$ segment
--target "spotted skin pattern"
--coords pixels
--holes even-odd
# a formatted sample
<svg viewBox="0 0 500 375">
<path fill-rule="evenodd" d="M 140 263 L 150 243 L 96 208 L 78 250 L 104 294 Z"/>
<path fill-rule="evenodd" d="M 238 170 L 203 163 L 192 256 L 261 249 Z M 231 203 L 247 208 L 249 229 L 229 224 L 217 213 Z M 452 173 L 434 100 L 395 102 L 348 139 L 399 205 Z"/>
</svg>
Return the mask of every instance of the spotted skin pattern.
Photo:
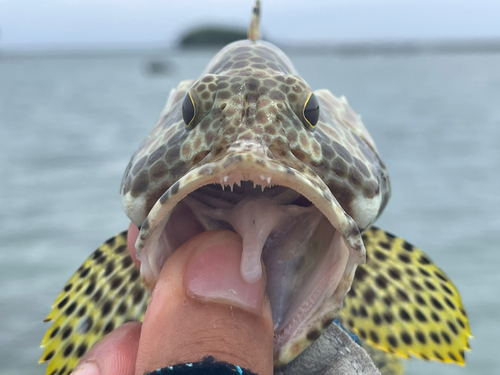
<svg viewBox="0 0 500 375">
<path fill-rule="evenodd" d="M 267 186 L 280 185 L 291 188 L 308 199 L 324 214 L 340 234 L 350 250 L 346 268 L 336 288 L 325 285 L 325 298 L 312 316 L 291 339 L 275 337 L 278 350 L 275 354 L 275 366 L 278 367 L 291 361 L 320 336 L 336 317 L 353 282 L 361 288 L 367 287 L 358 276 L 371 269 L 370 263 L 364 268 L 366 254 L 364 241 L 376 235 L 371 227 L 384 209 L 390 196 L 390 184 L 386 169 L 370 136 L 357 114 L 353 111 L 344 97 L 337 98 L 327 90 L 314 91 L 320 107 L 319 121 L 313 127 L 304 118 L 304 107 L 313 90 L 297 73 L 284 53 L 271 44 L 256 40 L 246 40 L 229 44 L 217 54 L 199 79 L 183 81 L 171 93 L 157 124 L 132 157 L 125 171 L 120 191 L 125 210 L 132 222 L 141 228 L 136 248 L 137 256 L 165 221 L 175 205 L 187 195 L 203 185 L 224 182 L 224 176 L 241 170 L 267 181 Z M 130 271 L 131 258 L 125 254 L 115 259 L 117 250 L 124 247 L 105 243 L 81 267 L 58 297 L 46 321 L 55 321 L 41 342 L 45 349 L 42 361 L 50 361 L 47 374 L 68 374 L 88 348 L 106 333 L 128 320 L 141 320 L 148 300 L 146 289 L 139 279 L 137 270 Z M 359 302 L 351 293 L 347 300 L 356 311 L 343 309 L 342 316 L 345 323 L 369 343 L 381 349 L 407 357 L 411 350 L 398 352 L 387 335 L 380 346 L 371 336 L 380 332 L 358 326 Z M 182 104 L 188 92 L 194 104 L 194 118 L 187 126 L 183 119 Z M 401 372 L 399 362 L 376 352 L 385 361 L 391 364 L 388 374 Z M 447 358 L 463 364 L 463 356 L 450 349 Z M 460 333 L 460 342 L 470 334 L 466 319 Z M 440 354 L 424 357 L 422 348 L 419 357 L 442 359 Z M 367 250 L 378 251 L 373 243 L 368 242 Z M 125 233 L 115 237 L 115 241 L 124 241 Z M 360 269 L 354 278 L 357 265 Z"/>
<path fill-rule="evenodd" d="M 206 72 L 196 81 L 183 81 L 171 95 L 159 122 L 134 155 L 124 175 L 121 192 L 128 216 L 140 227 L 153 206 L 164 193 L 191 170 L 221 159 L 229 148 L 235 148 L 241 143 L 254 141 L 267 149 L 260 163 L 275 163 L 290 170 L 301 172 L 316 188 L 333 194 L 347 214 L 355 220 L 361 229 L 369 227 L 381 213 L 390 195 L 390 185 L 385 167 L 379 156 L 372 139 L 358 116 L 350 107 L 344 97 L 337 98 L 327 90 L 314 91 L 320 104 L 320 117 L 316 127 L 312 132 L 302 123 L 302 110 L 311 88 L 295 71 L 289 59 L 277 48 L 266 42 L 240 41 L 225 47 L 212 61 Z M 181 104 L 188 91 L 192 94 L 196 110 L 195 127 L 187 129 L 182 117 Z M 203 170 L 212 174 L 223 173 L 224 164 L 217 168 Z"/>
<path fill-rule="evenodd" d="M 363 345 L 383 375 L 403 375 L 404 367 L 400 357 L 407 358 L 411 355 L 426 360 L 435 360 L 465 364 L 464 350 L 470 350 L 467 338 L 471 336 L 468 320 L 457 290 L 445 274 L 420 250 L 404 241 L 372 226 L 363 234 L 367 255 L 367 263 L 359 266 L 343 307 L 339 313 L 331 316 L 341 319 L 347 328 L 361 338 Z M 54 302 L 52 310 L 45 320 L 53 322 L 42 341 L 44 349 L 41 362 L 49 362 L 46 375 L 69 375 L 78 362 L 93 344 L 115 328 L 128 321 L 142 321 L 150 298 L 148 291 L 142 282 L 127 249 L 127 232 L 123 232 L 107 241 L 94 251 L 66 284 Z M 312 343 L 332 322 L 334 318 L 325 318 L 306 334 L 305 340 Z"/>
<path fill-rule="evenodd" d="M 123 232 L 107 241 L 94 251 L 69 280 L 54 302 L 51 311 L 43 322 L 53 322 L 52 326 L 48 329 L 42 341 L 44 351 L 40 362 L 49 362 L 46 371 L 46 375 L 69 375 L 82 357 L 92 346 L 106 334 L 128 321 L 142 320 L 149 300 L 149 294 L 140 279 L 140 274 L 129 254 L 127 243 L 127 232 Z"/>
<path fill-rule="evenodd" d="M 457 289 L 441 269 L 422 251 L 406 241 L 380 229 L 373 226 L 362 235 L 367 251 L 367 262 L 358 269 L 340 315 L 346 327 L 371 346 L 408 359 L 412 356 L 426 360 L 434 360 L 465 365 L 465 351 L 470 349 L 468 342 L 471 333 L 466 312 Z"/>
</svg>

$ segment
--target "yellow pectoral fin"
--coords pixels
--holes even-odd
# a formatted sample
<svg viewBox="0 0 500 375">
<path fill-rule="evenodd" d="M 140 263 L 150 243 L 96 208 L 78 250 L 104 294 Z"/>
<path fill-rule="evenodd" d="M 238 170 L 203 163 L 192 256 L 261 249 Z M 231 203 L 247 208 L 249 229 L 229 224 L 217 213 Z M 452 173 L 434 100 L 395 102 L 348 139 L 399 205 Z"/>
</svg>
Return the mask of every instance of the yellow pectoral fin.
<svg viewBox="0 0 500 375">
<path fill-rule="evenodd" d="M 378 349 L 406 358 L 412 355 L 422 359 L 465 364 L 464 350 L 470 350 L 468 340 L 471 335 L 467 316 L 457 289 L 441 270 L 418 248 L 378 228 L 372 227 L 363 236 L 368 261 L 357 269 L 352 287 L 346 298 L 345 303 L 340 315 L 347 328 Z"/>
<path fill-rule="evenodd" d="M 127 321 L 142 320 L 149 300 L 149 294 L 140 279 L 140 275 L 131 258 L 127 246 L 127 232 L 125 231 L 108 240 L 92 253 L 67 283 L 63 290 L 57 297 L 48 316 L 44 321 L 53 323 L 46 333 L 42 341 L 44 351 L 40 362 L 49 361 L 46 374 L 70 374 L 81 358 L 92 346 L 106 334 Z"/>
</svg>

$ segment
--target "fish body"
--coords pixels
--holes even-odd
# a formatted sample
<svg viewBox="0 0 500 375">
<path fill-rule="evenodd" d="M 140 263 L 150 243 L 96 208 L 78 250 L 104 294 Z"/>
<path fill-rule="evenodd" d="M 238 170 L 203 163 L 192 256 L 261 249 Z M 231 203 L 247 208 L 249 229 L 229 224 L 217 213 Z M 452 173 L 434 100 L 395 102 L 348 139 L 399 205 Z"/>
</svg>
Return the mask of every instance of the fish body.
<svg viewBox="0 0 500 375">
<path fill-rule="evenodd" d="M 47 373 L 69 373 L 89 347 L 105 334 L 128 320 L 141 320 L 148 302 L 148 289 L 153 290 L 161 267 L 168 256 L 187 240 L 202 231 L 223 228 L 235 231 L 243 237 L 242 277 L 250 283 L 262 277 L 261 257 L 266 265 L 267 283 L 275 327 L 274 357 L 276 367 L 291 362 L 339 316 L 346 326 L 368 343 L 383 350 L 406 357 L 412 354 L 425 359 L 438 359 L 464 363 L 463 351 L 470 331 L 458 292 L 440 270 L 420 250 L 372 225 L 385 208 L 390 195 L 389 177 L 374 142 L 357 114 L 353 111 L 344 97 L 337 98 L 327 90 L 313 90 L 298 74 L 285 54 L 272 44 L 257 40 L 259 8 L 257 1 L 248 39 L 230 44 L 220 51 L 197 80 L 182 81 L 171 93 L 157 124 L 132 157 L 125 171 L 120 192 L 127 215 L 140 229 L 135 251 L 141 262 L 141 278 L 126 249 L 126 232 L 114 237 L 94 252 L 67 284 L 56 300 L 47 321 L 55 321 L 41 344 L 46 347 L 42 360 L 51 360 Z M 433 308 L 439 310 L 441 320 L 428 328 L 420 317 L 433 319 L 424 312 Z M 433 346 L 434 333 L 449 347 L 446 354 Z M 412 294 L 416 284 L 422 288 L 421 293 Z M 430 275 L 428 280 L 415 280 L 425 276 L 420 269 Z M 412 306 L 420 301 L 425 301 L 417 311 Z M 449 327 L 449 319 L 453 319 L 454 330 Z M 341 310 L 350 287 L 345 309 Z"/>
</svg>

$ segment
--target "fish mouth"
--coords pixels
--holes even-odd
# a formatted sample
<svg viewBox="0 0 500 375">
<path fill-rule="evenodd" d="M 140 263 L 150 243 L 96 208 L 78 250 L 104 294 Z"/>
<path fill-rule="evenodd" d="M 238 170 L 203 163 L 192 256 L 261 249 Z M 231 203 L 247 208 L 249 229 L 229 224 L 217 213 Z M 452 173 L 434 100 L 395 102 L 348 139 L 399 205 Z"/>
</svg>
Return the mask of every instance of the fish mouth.
<svg viewBox="0 0 500 375">
<path fill-rule="evenodd" d="M 275 363 L 287 363 L 308 346 L 312 340 L 305 339 L 310 331 L 321 332 L 339 309 L 350 286 L 357 265 L 365 262 L 365 251 L 357 225 L 345 212 L 323 182 L 313 174 L 286 166 L 276 160 L 261 158 L 252 152 L 244 153 L 230 154 L 192 170 L 168 189 L 153 207 L 141 228 L 136 244 L 136 256 L 141 262 L 141 274 L 148 288 L 153 290 L 162 267 L 168 257 L 186 241 L 202 232 L 221 228 L 237 232 L 243 238 L 243 250 L 240 271 L 243 279 L 249 283 L 257 282 L 266 271 L 267 291 L 272 307 L 275 336 L 274 341 Z M 264 272 L 261 264 L 261 258 L 265 266 Z"/>
</svg>

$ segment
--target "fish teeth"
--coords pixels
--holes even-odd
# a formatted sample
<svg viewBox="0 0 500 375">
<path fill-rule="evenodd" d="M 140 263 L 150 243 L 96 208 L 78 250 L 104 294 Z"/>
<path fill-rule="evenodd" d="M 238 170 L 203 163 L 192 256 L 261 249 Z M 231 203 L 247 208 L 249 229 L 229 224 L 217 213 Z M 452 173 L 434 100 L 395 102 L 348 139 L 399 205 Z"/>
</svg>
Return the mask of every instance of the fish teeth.
<svg viewBox="0 0 500 375">
<path fill-rule="evenodd" d="M 271 177 L 267 177 L 267 180 L 266 178 L 268 185 L 271 183 Z"/>
</svg>

